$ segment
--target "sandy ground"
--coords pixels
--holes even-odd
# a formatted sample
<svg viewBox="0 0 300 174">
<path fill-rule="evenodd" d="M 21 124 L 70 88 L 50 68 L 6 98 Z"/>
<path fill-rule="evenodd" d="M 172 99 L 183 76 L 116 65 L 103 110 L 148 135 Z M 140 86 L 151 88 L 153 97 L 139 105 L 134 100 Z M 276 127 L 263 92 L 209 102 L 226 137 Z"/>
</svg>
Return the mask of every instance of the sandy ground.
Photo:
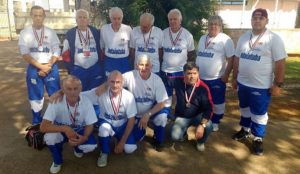
<svg viewBox="0 0 300 174">
<path fill-rule="evenodd" d="M 82 159 L 77 159 L 73 154 L 71 148 L 65 145 L 64 154 L 64 163 L 61 173 L 73 174 L 80 173 L 107 173 L 111 174 L 118 173 L 136 173 L 140 174 L 149 173 L 213 173 L 220 174 L 225 173 L 252 174 L 265 173 L 298 174 L 300 171 L 300 105 L 299 98 L 300 88 L 286 90 L 284 96 L 273 99 L 269 114 L 270 116 L 267 132 L 264 142 L 265 151 L 263 156 L 257 156 L 252 154 L 250 149 L 251 141 L 238 142 L 231 139 L 231 135 L 239 129 L 238 123 L 239 121 L 236 98 L 235 96 L 231 96 L 227 104 L 227 112 L 220 127 L 220 131 L 211 134 L 206 145 L 206 151 L 201 153 L 196 151 L 194 138 L 192 133 L 193 129 L 189 129 L 189 140 L 185 142 L 181 143 L 181 150 L 175 148 L 169 138 L 169 134 L 170 124 L 166 133 L 165 148 L 163 152 L 157 152 L 152 148 L 147 139 L 139 144 L 138 150 L 131 155 L 127 155 L 123 154 L 119 155 L 111 154 L 109 157 L 109 163 L 107 167 L 103 168 L 97 168 L 96 161 L 99 153 L 99 149 L 92 153 L 85 155 Z M 15 174 L 48 173 L 50 165 L 52 161 L 49 151 L 46 147 L 40 152 L 28 147 L 24 139 L 25 129 L 30 123 L 31 117 L 31 113 L 29 103 L 27 100 L 27 91 L 25 81 L 25 71 L 26 64 L 22 59 L 18 50 L 16 41 L 7 42 L 0 42 L 0 68 L 1 72 L 0 79 L 0 89 L 1 93 L 0 108 L 0 136 L 1 140 L 0 147 L 0 174 Z M 148 135 L 152 134 L 150 129 Z"/>
</svg>

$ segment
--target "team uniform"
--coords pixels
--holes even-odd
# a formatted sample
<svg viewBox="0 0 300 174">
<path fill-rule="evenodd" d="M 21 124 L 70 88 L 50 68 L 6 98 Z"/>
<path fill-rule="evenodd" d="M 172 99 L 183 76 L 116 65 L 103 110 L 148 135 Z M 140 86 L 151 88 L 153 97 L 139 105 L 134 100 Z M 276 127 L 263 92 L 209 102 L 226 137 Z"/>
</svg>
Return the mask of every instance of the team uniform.
<svg viewBox="0 0 300 174">
<path fill-rule="evenodd" d="M 97 122 L 97 118 L 93 109 L 92 104 L 86 96 L 80 94 L 79 98 L 80 98 L 79 102 L 73 107 L 69 106 L 66 100 L 66 95 L 63 96 L 63 100 L 57 103 L 53 104 L 49 104 L 44 116 L 43 119 L 50 121 L 56 125 L 65 125 L 69 126 L 80 135 L 84 135 L 85 126 L 91 125 Z M 67 136 L 64 133 L 58 132 L 45 133 L 44 139 L 51 153 L 53 158 L 53 162 L 58 165 L 62 164 L 63 161 L 62 156 L 62 150 L 63 144 L 67 142 L 68 140 Z M 86 142 L 78 146 L 74 147 L 74 150 L 79 153 L 87 153 L 93 151 L 97 146 L 96 140 L 93 136 L 93 134 L 91 134 Z"/>
<path fill-rule="evenodd" d="M 100 35 L 98 30 L 93 27 L 89 26 L 87 31 L 81 31 L 77 29 L 77 27 L 70 29 L 66 34 L 66 38 L 64 41 L 63 53 L 62 56 L 69 73 L 77 77 L 81 80 L 83 89 L 81 90 L 84 91 L 89 90 L 94 88 L 100 85 L 105 79 L 103 63 L 99 58 L 100 56 Z"/>
<path fill-rule="evenodd" d="M 130 48 L 134 48 L 135 50 L 135 65 L 136 63 L 137 57 L 142 54 L 146 54 L 147 56 L 151 58 L 151 62 L 153 66 L 152 68 L 152 72 L 157 73 L 161 72 L 160 71 L 160 70 L 159 49 L 162 48 L 162 44 L 163 34 L 161 29 L 157 27 L 153 26 L 152 27 L 149 32 L 145 34 L 143 33 L 142 32 L 140 27 L 136 27 L 132 30 L 130 38 Z"/>
<path fill-rule="evenodd" d="M 133 93 L 136 102 L 137 110 L 136 123 L 134 129 L 134 133 L 136 141 L 140 141 L 145 136 L 146 130 L 138 128 L 139 121 L 143 115 L 147 112 L 157 103 L 163 102 L 168 99 L 168 97 L 163 83 L 161 79 L 157 74 L 151 73 L 149 79 L 143 80 L 140 75 L 138 70 L 134 70 L 123 74 L 123 86 Z M 163 109 L 157 113 L 151 118 L 154 124 L 154 136 L 156 140 L 160 143 L 164 142 L 163 141 L 165 128 L 167 121 L 168 110 Z"/>
<path fill-rule="evenodd" d="M 213 111 L 213 104 L 211 95 L 208 87 L 205 83 L 200 80 L 193 86 L 185 84 L 183 79 L 178 78 L 175 82 L 176 97 L 177 101 L 175 111 L 176 118 L 173 126 L 171 131 L 171 135 L 172 139 L 176 141 L 184 139 L 184 134 L 185 136 L 187 130 L 190 125 L 198 126 L 203 118 L 207 119 L 208 121 L 205 128 L 204 133 L 202 138 L 198 140 L 198 144 L 203 144 L 207 141 L 208 136 L 212 130 L 212 125 L 210 119 L 212 115 Z M 191 99 L 187 102 L 186 98 L 186 94 Z"/>
<path fill-rule="evenodd" d="M 60 50 L 59 46 L 60 42 L 55 31 L 45 26 L 38 30 L 36 30 L 31 26 L 21 31 L 18 44 L 22 55 L 28 54 L 35 60 L 43 65 L 50 62 L 52 56 L 58 57 L 60 54 Z M 38 73 L 39 69 L 30 64 L 29 64 L 27 68 L 26 80 L 27 84 L 28 94 L 29 99 L 33 116 L 32 120 L 32 124 L 39 124 L 42 120 L 41 111 L 43 107 L 44 99 L 44 85 L 49 96 L 50 96 L 55 92 L 60 89 L 60 84 L 59 73 L 57 65 L 55 64 L 52 65 L 52 70 L 44 77 L 39 76 Z"/>
<path fill-rule="evenodd" d="M 206 83 L 210 90 L 212 97 L 214 105 L 214 113 L 212 118 L 212 122 L 218 124 L 222 118 L 224 114 L 225 110 L 225 99 L 226 85 L 221 79 L 225 72 L 227 65 L 227 58 L 232 59 L 232 57 L 235 53 L 234 46 L 232 39 L 227 35 L 223 33 L 219 33 L 216 37 L 210 38 L 208 34 L 202 36 L 199 41 L 197 53 L 196 63 L 199 67 L 199 75 L 201 80 Z"/>
<path fill-rule="evenodd" d="M 100 96 L 98 97 L 95 92 L 96 88 L 82 93 L 85 95 L 91 100 L 93 104 L 99 104 L 101 112 L 99 116 L 100 120 L 99 132 L 98 134 L 101 147 L 101 152 L 107 154 L 110 152 L 110 140 L 113 135 L 119 140 L 121 139 L 123 135 L 127 125 L 128 119 L 135 116 L 137 113 L 135 100 L 133 94 L 123 88 L 122 91 L 118 96 L 119 97 L 111 98 L 110 94 L 109 90 L 108 90 Z M 125 153 L 131 153 L 136 150 L 137 146 L 136 147 L 135 139 L 133 133 L 131 133 L 128 138 L 125 144 L 124 149 Z"/>
<path fill-rule="evenodd" d="M 287 57 L 283 42 L 279 36 L 269 30 L 266 29 L 266 31 L 260 35 L 253 35 L 250 30 L 241 36 L 238 42 L 235 55 L 239 58 L 239 64 L 237 82 L 238 80 L 238 93 L 241 116 L 240 125 L 246 128 L 250 128 L 253 135 L 257 137 L 264 137 L 265 133 L 265 130 L 268 119 L 267 109 L 270 102 L 270 94 L 269 90 L 272 85 L 273 77 L 273 63 Z"/>
<path fill-rule="evenodd" d="M 118 70 L 122 73 L 124 73 L 130 70 L 129 55 L 129 46 L 130 34 L 132 30 L 131 27 L 123 24 L 121 24 L 119 31 L 115 32 L 112 28 L 112 24 L 105 24 L 101 29 L 101 36 L 100 40 L 101 42 L 101 49 L 105 49 L 105 56 L 104 60 L 105 66 L 105 72 L 107 76 L 114 70 Z"/>
</svg>

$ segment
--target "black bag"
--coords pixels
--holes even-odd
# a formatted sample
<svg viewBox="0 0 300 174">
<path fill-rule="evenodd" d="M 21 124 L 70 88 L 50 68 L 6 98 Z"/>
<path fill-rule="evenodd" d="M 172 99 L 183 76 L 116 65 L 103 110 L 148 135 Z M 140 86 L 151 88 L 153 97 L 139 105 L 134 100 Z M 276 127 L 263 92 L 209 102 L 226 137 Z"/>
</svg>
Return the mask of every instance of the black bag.
<svg viewBox="0 0 300 174">
<path fill-rule="evenodd" d="M 29 147 L 33 147 L 34 149 L 41 150 L 46 146 L 44 142 L 44 133 L 40 132 L 40 124 L 35 125 L 31 126 L 30 126 L 26 128 L 26 131 L 28 131 L 26 134 L 25 138 L 28 143 L 28 145 Z"/>
</svg>

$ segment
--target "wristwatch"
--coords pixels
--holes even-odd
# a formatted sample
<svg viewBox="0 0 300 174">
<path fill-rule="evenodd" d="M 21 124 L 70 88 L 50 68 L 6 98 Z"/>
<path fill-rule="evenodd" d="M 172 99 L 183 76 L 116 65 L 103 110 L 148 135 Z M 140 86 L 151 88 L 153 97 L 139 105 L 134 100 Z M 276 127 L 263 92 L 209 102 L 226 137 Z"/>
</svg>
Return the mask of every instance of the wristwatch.
<svg viewBox="0 0 300 174">
<path fill-rule="evenodd" d="M 284 85 L 284 83 L 282 82 L 274 82 L 274 83 L 277 87 L 282 88 Z"/>
</svg>

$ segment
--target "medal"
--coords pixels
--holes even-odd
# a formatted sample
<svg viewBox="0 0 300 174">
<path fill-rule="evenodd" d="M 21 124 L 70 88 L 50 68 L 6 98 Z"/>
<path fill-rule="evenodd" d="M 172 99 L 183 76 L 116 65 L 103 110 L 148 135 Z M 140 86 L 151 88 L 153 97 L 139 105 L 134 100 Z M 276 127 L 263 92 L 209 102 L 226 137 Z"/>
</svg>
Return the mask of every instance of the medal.
<svg viewBox="0 0 300 174">
<path fill-rule="evenodd" d="M 39 46 L 38 49 L 38 51 L 42 52 L 43 51 L 43 47 L 41 46 Z"/>
<path fill-rule="evenodd" d="M 191 106 L 191 100 L 193 95 L 195 91 L 196 86 L 198 82 L 198 80 L 194 85 L 190 95 L 188 98 L 188 96 L 186 88 L 186 83 L 185 86 L 185 94 L 186 104 L 186 108 L 190 108 Z"/>
<path fill-rule="evenodd" d="M 111 92 L 109 92 L 110 96 L 111 105 L 113 110 L 116 121 L 118 119 L 119 111 L 120 106 L 122 97 L 122 91 L 121 91 L 118 97 L 119 97 L 119 99 L 117 105 L 111 95 Z"/>
<path fill-rule="evenodd" d="M 43 51 L 43 47 L 44 33 L 44 27 L 42 27 L 40 39 L 35 28 L 33 28 L 33 32 L 36 40 L 38 44 L 38 51 L 41 52 Z"/>
<path fill-rule="evenodd" d="M 79 103 L 78 101 L 75 105 L 74 113 L 72 114 L 71 110 L 70 110 L 68 102 L 66 101 L 69 114 L 70 114 L 69 117 L 71 122 L 71 126 L 74 127 L 75 127 L 76 123 L 76 119 L 77 111 Z"/>
<path fill-rule="evenodd" d="M 148 39 L 146 40 L 145 34 L 143 32 L 144 46 L 144 51 L 147 52 L 148 52 L 148 47 L 150 40 L 152 31 L 152 27 L 151 27 Z"/>
<path fill-rule="evenodd" d="M 264 32 L 259 35 L 253 44 L 252 43 L 252 34 L 250 34 L 249 45 L 250 49 L 253 50 L 256 46 L 259 41 L 264 34 L 266 30 L 265 28 Z"/>
<path fill-rule="evenodd" d="M 209 37 L 209 35 L 206 36 L 205 45 L 205 49 L 207 49 L 211 42 L 214 38 Z"/>
<path fill-rule="evenodd" d="M 90 47 L 89 49 L 90 43 L 90 34 L 88 28 L 86 32 L 86 36 L 85 38 L 80 30 L 76 30 L 78 31 L 78 34 L 81 46 L 83 47 L 83 54 L 85 57 L 89 57 L 90 55 Z"/>
<path fill-rule="evenodd" d="M 172 45 L 172 49 L 174 52 L 175 48 L 175 47 L 178 41 L 183 29 L 181 27 L 177 35 L 176 36 L 175 40 L 173 40 L 172 33 L 171 34 L 171 30 L 169 27 L 169 37 Z"/>
</svg>

